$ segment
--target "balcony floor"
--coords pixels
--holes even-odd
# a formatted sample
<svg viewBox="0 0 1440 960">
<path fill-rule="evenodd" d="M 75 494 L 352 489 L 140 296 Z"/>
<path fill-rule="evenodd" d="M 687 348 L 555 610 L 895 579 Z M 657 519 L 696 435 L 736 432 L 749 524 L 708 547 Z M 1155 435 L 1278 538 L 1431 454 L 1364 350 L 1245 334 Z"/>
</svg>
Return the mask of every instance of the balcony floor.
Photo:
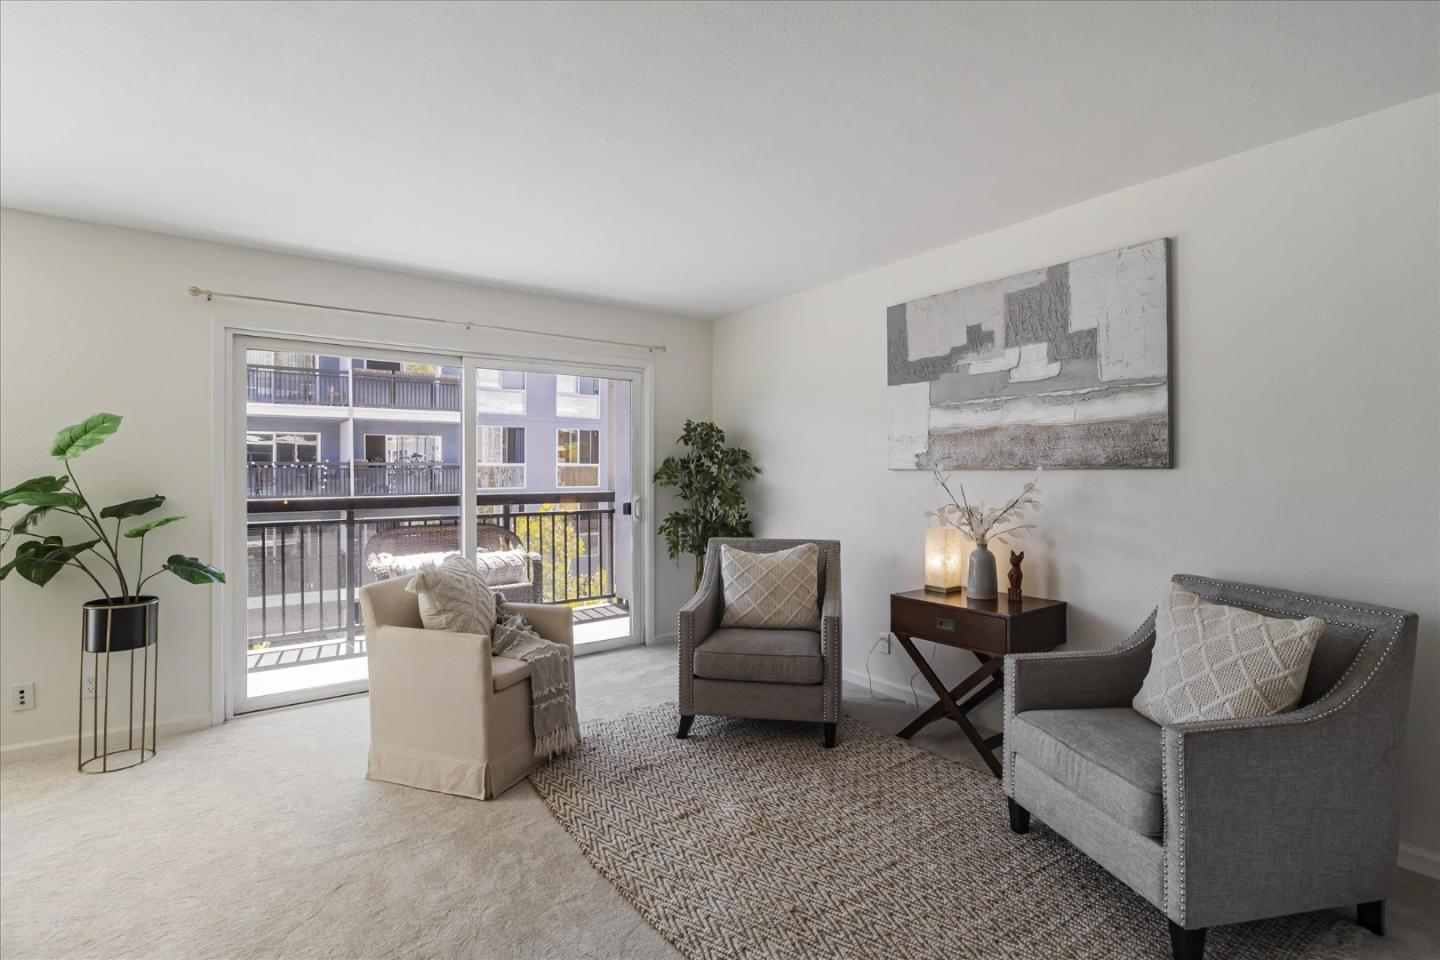
<svg viewBox="0 0 1440 960">
<path fill-rule="evenodd" d="M 247 655 L 247 698 L 253 698 L 366 680 L 368 664 L 363 637 L 358 637 L 353 643 L 343 638 L 304 642 L 251 651 Z M 628 636 L 632 630 L 628 608 L 613 603 L 576 609 L 575 614 L 574 639 L 577 648 Z"/>
</svg>

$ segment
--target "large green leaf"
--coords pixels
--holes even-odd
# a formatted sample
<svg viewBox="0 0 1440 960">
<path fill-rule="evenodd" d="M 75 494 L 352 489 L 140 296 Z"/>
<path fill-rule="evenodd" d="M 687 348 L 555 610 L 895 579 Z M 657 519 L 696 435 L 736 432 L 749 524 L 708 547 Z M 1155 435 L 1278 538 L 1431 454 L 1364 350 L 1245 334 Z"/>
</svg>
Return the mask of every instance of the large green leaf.
<svg viewBox="0 0 1440 960">
<path fill-rule="evenodd" d="M 130 500 L 104 507 L 100 512 L 101 518 L 125 518 L 142 515 L 156 509 L 163 504 L 166 498 L 158 493 L 149 497 Z"/>
<path fill-rule="evenodd" d="M 40 586 L 47 584 L 73 558 L 100 543 L 98 539 L 70 544 L 65 544 L 59 536 L 54 536 L 39 540 L 28 541 L 17 548 L 13 562 L 15 570 L 25 579 Z"/>
<path fill-rule="evenodd" d="M 3 581 L 15 567 L 16 561 L 13 559 L 0 566 L 0 581 Z"/>
<path fill-rule="evenodd" d="M 30 479 L 10 488 L 0 492 L 0 505 L 9 505 L 8 501 L 13 494 L 24 492 L 37 492 L 50 493 L 60 490 L 68 484 L 68 477 L 60 476 L 43 476 Z"/>
<path fill-rule="evenodd" d="M 204 584 L 218 582 L 225 582 L 225 576 L 222 571 L 196 558 L 177 554 L 169 557 L 163 567 L 181 579 L 193 584 Z"/>
<path fill-rule="evenodd" d="M 157 528 L 185 519 L 184 515 L 176 515 L 156 519 L 128 530 L 123 534 L 127 538 L 137 538 L 142 537 Z"/>
<path fill-rule="evenodd" d="M 68 491 L 53 492 L 37 491 L 17 491 L 8 495 L 0 506 L 7 507 L 22 505 L 51 508 L 58 507 L 68 507 L 72 509 L 81 509 L 85 504 L 84 499 L 78 494 Z"/>
<path fill-rule="evenodd" d="M 90 417 L 78 424 L 67 427 L 57 433 L 51 452 L 52 456 L 59 459 L 72 459 L 79 456 L 84 451 L 101 443 L 118 429 L 122 418 L 116 415 L 105 413 L 100 413 Z"/>
</svg>

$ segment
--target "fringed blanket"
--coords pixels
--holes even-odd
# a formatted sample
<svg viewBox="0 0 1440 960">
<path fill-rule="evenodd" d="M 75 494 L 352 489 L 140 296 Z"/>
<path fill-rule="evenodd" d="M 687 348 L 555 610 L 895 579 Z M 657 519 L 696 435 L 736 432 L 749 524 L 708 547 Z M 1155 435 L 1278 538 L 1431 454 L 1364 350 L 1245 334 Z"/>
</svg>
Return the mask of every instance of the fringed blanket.
<svg viewBox="0 0 1440 960">
<path fill-rule="evenodd" d="M 502 602 L 492 636 L 492 654 L 529 662 L 531 666 L 530 680 L 536 757 L 548 758 L 568 751 L 578 744 L 579 734 L 574 695 L 570 682 L 570 647 L 540 637 L 522 615 L 507 613 Z"/>
</svg>

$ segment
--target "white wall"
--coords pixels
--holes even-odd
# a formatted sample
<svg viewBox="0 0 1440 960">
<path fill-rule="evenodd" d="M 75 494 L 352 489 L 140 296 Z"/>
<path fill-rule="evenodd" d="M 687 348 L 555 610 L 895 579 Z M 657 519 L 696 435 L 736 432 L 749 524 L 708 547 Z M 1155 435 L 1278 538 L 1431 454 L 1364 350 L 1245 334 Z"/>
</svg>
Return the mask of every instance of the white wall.
<svg viewBox="0 0 1440 960">
<path fill-rule="evenodd" d="M 601 360 L 654 359 L 655 450 L 667 453 L 686 418 L 710 416 L 710 322 L 492 288 L 3 210 L 0 220 L 0 488 L 55 469 L 48 452 L 55 430 L 102 409 L 126 417 L 119 434 L 75 464 L 89 495 L 108 503 L 159 491 L 171 498 L 166 509 L 191 518 L 154 535 L 153 553 L 183 551 L 219 560 L 211 539 L 213 343 L 214 314 L 275 329 L 537 355 L 584 354 Z M 14 576 L 0 585 L 0 691 L 25 680 L 37 683 L 37 707 L 27 712 L 0 711 L 0 749 L 71 740 L 75 731 L 79 604 L 93 597 L 94 586 L 77 572 L 60 576 L 42 591 Z M 163 654 L 159 706 L 162 729 L 203 725 L 211 718 L 211 606 L 216 592 L 168 580 L 161 583 Z M 203 302 L 186 294 L 191 283 L 216 289 L 666 345 L 668 352 L 651 355 L 535 338 L 505 337 L 424 323 L 382 320 L 307 310 Z M 659 544 L 656 559 L 656 633 L 673 633 L 676 609 L 691 593 L 690 573 L 670 562 Z"/>
<path fill-rule="evenodd" d="M 1440 634 L 1440 429 L 1440 289 L 1437 278 L 1437 97 L 1430 97 L 1125 190 L 717 321 L 714 338 L 716 419 L 766 470 L 751 490 L 761 535 L 832 537 L 843 540 L 846 674 L 863 683 L 867 650 L 888 626 L 887 593 L 921 585 L 922 511 L 942 501 L 928 474 L 886 470 L 886 306 L 1157 237 L 1173 237 L 1175 469 L 1168 471 L 1053 471 L 1044 475 L 1041 529 L 1027 547 L 1026 592 L 1068 600 L 1072 646 L 1091 649 L 1118 640 L 1148 615 L 1172 572 L 1193 572 L 1342 596 L 1417 611 L 1421 617 L 1420 649 L 1407 752 L 1402 836 L 1412 857 L 1440 850 Z M 1022 473 L 961 472 L 969 494 L 992 502 L 1018 489 Z M 913 671 L 899 646 L 870 660 L 875 678 L 904 688 Z M 969 654 L 941 649 L 942 677 L 953 683 L 975 665 Z"/>
</svg>

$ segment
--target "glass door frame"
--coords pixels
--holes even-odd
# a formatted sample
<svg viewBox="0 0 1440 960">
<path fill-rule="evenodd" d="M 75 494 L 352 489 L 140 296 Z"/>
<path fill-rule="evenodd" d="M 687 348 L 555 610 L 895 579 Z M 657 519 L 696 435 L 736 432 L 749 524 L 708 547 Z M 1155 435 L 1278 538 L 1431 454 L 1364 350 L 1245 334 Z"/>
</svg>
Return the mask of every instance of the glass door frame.
<svg viewBox="0 0 1440 960">
<path fill-rule="evenodd" d="M 595 359 L 545 351 L 520 353 L 459 351 L 452 342 L 432 347 L 419 343 L 370 342 L 299 328 L 254 327 L 217 316 L 214 359 L 217 387 L 213 449 L 215 460 L 213 538 L 231 576 L 212 610 L 212 717 L 217 724 L 242 713 L 367 692 L 368 680 L 253 698 L 247 696 L 247 657 L 248 549 L 245 469 L 246 404 L 246 349 L 293 350 L 442 364 L 461 368 L 461 469 L 460 520 L 462 553 L 472 556 L 476 548 L 477 492 L 477 368 L 498 368 L 531 372 L 596 377 L 630 382 L 630 449 L 633 511 L 625 520 L 633 524 L 631 558 L 633 592 L 630 636 L 587 644 L 583 653 L 654 642 L 654 536 L 651 515 L 653 461 L 653 360 Z"/>
</svg>

